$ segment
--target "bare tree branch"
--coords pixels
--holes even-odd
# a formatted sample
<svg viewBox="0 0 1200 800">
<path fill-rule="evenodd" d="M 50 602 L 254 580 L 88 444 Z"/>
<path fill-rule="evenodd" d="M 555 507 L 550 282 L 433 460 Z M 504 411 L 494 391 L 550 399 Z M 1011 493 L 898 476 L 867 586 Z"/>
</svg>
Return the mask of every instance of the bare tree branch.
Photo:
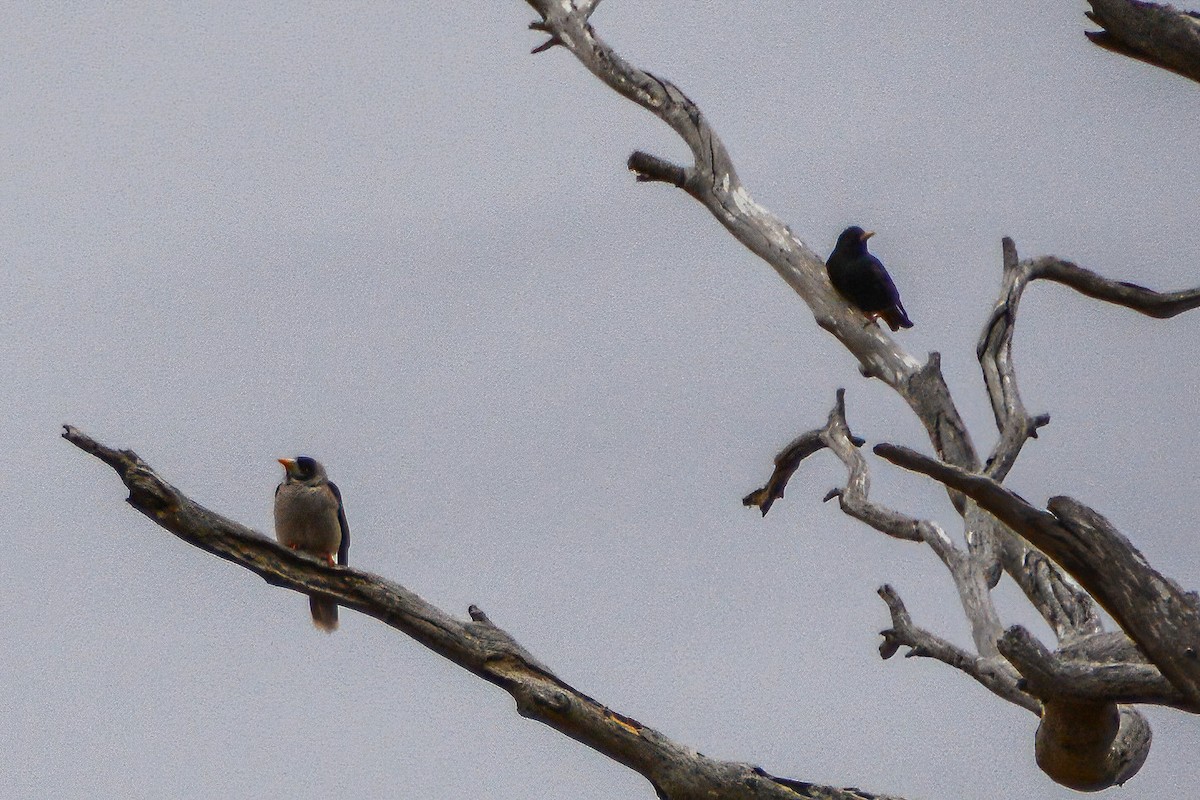
<svg viewBox="0 0 1200 800">
<path fill-rule="evenodd" d="M 1109 50 L 1173 72 L 1195 81 L 1200 81 L 1200 14 L 1179 10 L 1171 6 L 1137 0 L 1088 0 L 1093 10 L 1085 15 L 1106 30 L 1084 33 L 1094 43 Z"/>
<path fill-rule="evenodd" d="M 793 440 L 778 453 L 774 460 L 774 468 L 766 485 L 747 494 L 742 501 L 746 507 L 755 506 L 760 508 L 762 516 L 766 515 L 775 500 L 783 498 L 786 485 L 803 460 L 826 447 L 827 443 L 822 438 L 822 429 L 816 429 L 802 434 Z M 855 447 L 859 447 L 866 442 L 860 437 L 852 436 L 851 441 Z"/>
<path fill-rule="evenodd" d="M 986 475 L 1003 482 L 1026 440 L 1037 437 L 1037 430 L 1049 422 L 1049 415 L 1030 416 L 1025 409 L 1018 391 L 1012 352 L 1012 340 L 1019 303 L 1027 283 L 1040 279 L 1061 283 L 1087 296 L 1125 307 L 1156 318 L 1168 318 L 1200 306 L 1200 288 L 1162 293 L 1132 283 L 1113 281 L 1072 263 L 1051 256 L 1019 262 L 1014 241 L 1006 236 L 1002 241 L 1004 272 L 1001 294 L 984 327 L 976 352 L 1001 438 L 986 462 Z"/>
<path fill-rule="evenodd" d="M 1000 436 L 995 448 L 986 461 L 986 473 L 999 481 L 1004 480 L 1026 441 L 1037 436 L 1037 429 L 1049 422 L 1049 415 L 1033 417 L 1027 413 L 1019 394 L 1012 354 L 1012 339 L 1019 302 L 1029 279 L 1029 270 L 1022 270 L 1013 239 L 1006 237 L 1002 240 L 1004 277 L 1001 295 L 987 321 L 977 348 L 977 353 Z"/>
<path fill-rule="evenodd" d="M 1028 276 L 1026 280 L 1044 279 L 1063 284 L 1087 296 L 1131 309 L 1155 318 L 1166 319 L 1200 306 L 1200 288 L 1161 293 L 1133 283 L 1113 281 L 1103 277 L 1090 270 L 1052 256 L 1045 256 L 1027 263 Z"/>
<path fill-rule="evenodd" d="M 873 448 L 877 454 L 898 465 L 929 476 L 968 495 L 1064 568 L 1097 600 L 1190 703 L 1200 703 L 1200 602 L 1195 593 L 1188 593 L 1152 568 L 1138 550 L 1098 513 L 1068 497 L 1050 498 L 1047 511 L 1040 510 L 987 476 L 974 474 L 900 446 L 881 444 Z"/>
<path fill-rule="evenodd" d="M 837 497 L 844 512 L 883 533 L 898 539 L 924 542 L 932 549 L 949 571 L 959 595 L 964 612 L 971 625 L 973 640 L 981 658 L 992 658 L 999 655 L 995 644 L 1003 629 L 990 596 L 986 569 L 988 565 L 975 558 L 971 550 L 965 553 L 955 545 L 939 524 L 928 520 L 918 520 L 869 500 L 870 476 L 866 461 L 853 443 L 845 416 L 844 389 L 839 389 L 826 426 L 819 435 L 846 466 L 849 473 L 846 488 L 829 492 L 825 500 Z"/>
<path fill-rule="evenodd" d="M 976 452 L 940 372 L 940 360 L 933 356 L 925 366 L 908 354 L 876 324 L 864 324 L 862 315 L 851 309 L 831 288 L 821 258 L 794 235 L 789 227 L 754 200 L 740 181 L 727 150 L 698 107 L 673 83 L 633 66 L 608 47 L 571 3 L 552 0 L 527 0 L 542 18 L 534 27 L 550 34 L 606 85 L 664 120 L 683 140 L 692 152 L 693 164 L 682 167 L 642 152 L 634 152 L 628 163 L 641 180 L 666 182 L 678 186 L 700 201 L 742 243 L 768 263 L 805 300 L 819 325 L 839 339 L 858 360 L 864 374 L 880 379 L 897 390 L 918 415 L 943 459 L 974 469 L 978 463 Z"/>
<path fill-rule="evenodd" d="M 999 640 L 1000 651 L 1021 675 L 1023 690 L 1040 699 L 1081 702 L 1144 703 L 1168 706 L 1193 713 L 1200 713 L 1200 708 L 1193 704 L 1135 650 L 1133 660 L 1114 660 L 1107 655 L 1092 659 L 1069 657 L 1067 652 L 1052 653 L 1024 628 L 1015 625 Z"/>
<path fill-rule="evenodd" d="M 380 620 L 461 667 L 510 693 L 521 715 L 543 723 L 646 777 L 661 799 L 672 800 L 711 797 L 745 800 L 812 798 L 818 800 L 889 800 L 884 796 L 776 777 L 752 765 L 714 760 L 682 746 L 633 719 L 612 710 L 565 683 L 472 605 L 469 623 L 456 619 L 399 585 L 358 569 L 330 565 L 289 549 L 256 532 L 200 506 L 164 480 L 133 451 L 111 449 L 68 425 L 63 438 L 112 467 L 130 491 L 128 503 L 147 517 L 186 542 L 254 572 L 270 584 L 335 600 L 338 604 Z"/>
<path fill-rule="evenodd" d="M 935 659 L 967 674 L 999 697 L 1040 715 L 1041 703 L 1021 688 L 1019 674 L 1009 663 L 997 657 L 985 658 L 974 655 L 931 633 L 914 625 L 910 615 L 899 596 L 890 585 L 884 585 L 877 592 L 888 606 L 893 627 L 880 633 L 885 638 L 879 649 L 882 658 L 890 659 L 901 646 L 911 648 L 905 657 L 923 657 Z"/>
</svg>

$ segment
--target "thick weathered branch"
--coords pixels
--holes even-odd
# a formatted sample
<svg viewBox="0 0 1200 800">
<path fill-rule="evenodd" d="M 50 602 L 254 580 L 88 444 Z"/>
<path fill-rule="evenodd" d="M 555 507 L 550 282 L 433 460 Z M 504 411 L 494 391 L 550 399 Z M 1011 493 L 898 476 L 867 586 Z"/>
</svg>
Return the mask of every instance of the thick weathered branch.
<svg viewBox="0 0 1200 800">
<path fill-rule="evenodd" d="M 837 337 L 859 361 L 863 372 L 895 388 L 919 416 L 944 460 L 975 469 L 979 459 L 942 377 L 937 358 L 923 366 L 875 324 L 864 324 L 862 315 L 850 309 L 830 286 L 821 258 L 794 235 L 789 227 L 754 200 L 740 181 L 727 150 L 698 107 L 673 83 L 631 65 L 606 45 L 572 4 L 550 0 L 527 0 L 542 17 L 535 27 L 550 34 L 606 85 L 664 120 L 681 137 L 692 153 L 694 163 L 683 168 L 639 151 L 630 157 L 630 166 L 642 180 L 666 182 L 682 188 L 703 204 L 742 243 L 768 263 L 806 301 L 819 325 Z"/>
<path fill-rule="evenodd" d="M 1042 699 L 1080 702 L 1143 703 L 1169 706 L 1193 713 L 1200 713 L 1200 707 L 1195 706 L 1137 651 L 1131 652 L 1132 660 L 1115 660 L 1107 655 L 1091 658 L 1072 657 L 1066 652 L 1052 653 L 1025 629 L 1015 626 L 1006 632 L 999 643 L 1001 652 L 1021 675 L 1025 692 Z"/>
<path fill-rule="evenodd" d="M 679 745 L 654 730 L 608 708 L 562 681 L 475 606 L 470 608 L 471 621 L 459 621 L 399 585 L 358 569 L 330 565 L 293 551 L 256 532 L 200 506 L 165 481 L 133 451 L 111 449 L 70 426 L 65 426 L 64 438 L 113 467 L 130 492 L 127 502 L 147 517 L 186 542 L 254 572 L 270 584 L 327 597 L 397 629 L 461 667 L 512 694 L 521 715 L 541 722 L 647 777 L 662 799 L 713 797 L 750 800 L 812 798 L 822 800 L 871 800 L 882 796 L 771 776 L 757 767 L 741 763 L 717 761 Z"/>
<path fill-rule="evenodd" d="M 1091 41 L 1111 51 L 1169 70 L 1192 80 L 1200 81 L 1200 14 L 1178 10 L 1171 6 L 1137 0 L 1088 0 L 1093 10 L 1085 15 L 1106 30 L 1099 32 L 1084 32 Z"/>
<path fill-rule="evenodd" d="M 1155 668 L 1143 662 L 1114 662 L 1108 659 L 1110 648 L 1099 648 L 1103 661 L 1078 660 L 1063 652 L 1052 654 L 1026 630 L 1018 626 L 1009 630 L 1000 642 L 1002 652 L 1022 674 L 1021 686 L 1042 701 L 1043 713 L 1035 739 L 1035 755 L 1040 767 L 1062 784 L 1083 791 L 1095 791 L 1122 784 L 1139 771 L 1149 753 L 1153 735 L 1146 719 L 1130 702 L 1140 702 L 1164 689 L 1180 697 Z M 1096 639 L 1110 638 L 1112 634 L 1103 634 Z"/>
<path fill-rule="evenodd" d="M 1195 593 L 1187 593 L 1151 567 L 1137 549 L 1097 512 L 1065 496 L 1050 499 L 1047 511 L 1039 510 L 991 478 L 966 471 L 908 449 L 882 443 L 874 448 L 877 454 L 905 468 L 925 474 L 969 496 L 1069 572 L 1093 598 L 1103 606 L 1146 655 L 1190 702 L 1200 704 L 1200 603 Z"/>
</svg>

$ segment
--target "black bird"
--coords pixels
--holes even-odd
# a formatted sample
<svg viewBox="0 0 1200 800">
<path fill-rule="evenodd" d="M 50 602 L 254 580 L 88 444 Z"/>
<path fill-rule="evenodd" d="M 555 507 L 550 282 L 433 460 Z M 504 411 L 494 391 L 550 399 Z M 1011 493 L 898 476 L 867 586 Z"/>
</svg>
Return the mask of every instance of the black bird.
<svg viewBox="0 0 1200 800">
<path fill-rule="evenodd" d="M 841 233 L 835 246 L 826 263 L 829 279 L 839 294 L 872 321 L 881 318 L 888 324 L 892 331 L 914 327 L 901 303 L 899 294 L 891 278 L 881 262 L 867 251 L 866 240 L 875 234 L 856 226 L 850 226 Z"/>
</svg>

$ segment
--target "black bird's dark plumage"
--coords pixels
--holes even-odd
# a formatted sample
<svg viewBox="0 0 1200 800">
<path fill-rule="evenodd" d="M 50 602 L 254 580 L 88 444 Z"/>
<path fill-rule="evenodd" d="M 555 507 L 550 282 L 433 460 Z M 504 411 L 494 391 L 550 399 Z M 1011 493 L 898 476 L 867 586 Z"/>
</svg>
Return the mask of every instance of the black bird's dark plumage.
<svg viewBox="0 0 1200 800">
<path fill-rule="evenodd" d="M 833 251 L 826 262 L 827 273 L 833 286 L 841 296 L 871 320 L 882 318 L 893 331 L 914 326 L 901 303 L 898 291 L 882 263 L 867 251 L 866 241 L 872 234 L 857 226 L 850 226 L 842 232 Z"/>
</svg>

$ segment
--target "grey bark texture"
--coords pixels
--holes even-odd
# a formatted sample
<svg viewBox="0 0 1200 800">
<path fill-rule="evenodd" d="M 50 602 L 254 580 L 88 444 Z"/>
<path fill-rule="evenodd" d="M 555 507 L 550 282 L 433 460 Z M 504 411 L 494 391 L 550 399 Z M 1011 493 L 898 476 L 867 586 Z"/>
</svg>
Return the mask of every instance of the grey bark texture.
<svg viewBox="0 0 1200 800">
<path fill-rule="evenodd" d="M 1087 17 L 1102 27 L 1103 31 L 1086 33 L 1087 37 L 1096 44 L 1112 51 L 1171 71 L 1195 81 L 1200 81 L 1200 14 L 1178 10 L 1172 6 L 1136 0 L 1088 0 L 1093 11 L 1086 13 Z"/>
</svg>

